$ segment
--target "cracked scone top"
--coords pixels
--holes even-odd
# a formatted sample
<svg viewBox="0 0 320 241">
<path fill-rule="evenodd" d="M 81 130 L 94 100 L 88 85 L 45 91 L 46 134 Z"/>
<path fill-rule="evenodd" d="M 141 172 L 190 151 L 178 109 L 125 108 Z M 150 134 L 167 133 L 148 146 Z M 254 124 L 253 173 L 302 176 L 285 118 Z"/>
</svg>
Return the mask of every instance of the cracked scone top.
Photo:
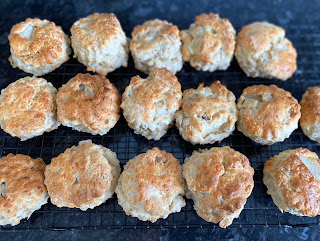
<svg viewBox="0 0 320 241">
<path fill-rule="evenodd" d="M 112 196 L 116 187 L 120 173 L 120 166 L 116 154 L 109 149 L 99 145 L 93 144 L 91 140 L 84 141 L 80 141 L 78 146 L 74 146 L 68 149 L 57 157 L 53 158 L 45 170 L 45 181 L 51 201 L 55 205 L 59 207 L 80 208 L 83 212 L 89 208 L 91 209 L 103 203 Z"/>
<path fill-rule="evenodd" d="M 154 147 L 153 149 L 149 150 L 145 153 L 141 154 L 130 160 L 127 163 L 124 167 L 124 171 L 121 173 L 116 191 L 119 205 L 122 207 L 126 214 L 137 218 L 143 221 L 148 221 L 155 222 L 160 218 L 166 219 L 170 213 L 179 212 L 186 204 L 183 198 L 185 190 L 184 181 L 182 175 L 182 169 L 179 161 L 171 154 Z"/>
<path fill-rule="evenodd" d="M 300 103 L 301 107 L 301 114 L 300 125 L 305 135 L 307 135 L 310 139 L 320 143 L 320 88 L 319 86 L 315 86 L 313 87 L 309 87 L 305 93 L 303 95 L 302 99 Z"/>
<path fill-rule="evenodd" d="M 86 66 L 88 71 L 95 72 L 102 75 L 106 75 L 109 73 L 122 66 L 127 68 L 127 64 L 129 51 L 128 41 L 124 32 L 118 20 L 115 15 L 111 13 L 103 14 L 93 13 L 95 14 L 90 15 L 75 22 L 71 28 L 71 42 L 74 53 L 74 57 L 77 57 L 78 61 Z"/>
<path fill-rule="evenodd" d="M 294 130 L 298 128 L 298 122 L 301 115 L 300 112 L 300 106 L 297 100 L 288 92 L 274 85 L 267 86 L 265 85 L 254 85 L 244 89 L 242 94 L 238 100 L 237 106 L 238 114 L 237 129 L 252 140 L 263 145 L 271 145 L 277 142 L 281 142 L 288 138 Z"/>
<path fill-rule="evenodd" d="M 56 129 L 60 124 L 56 119 L 56 96 L 57 90 L 51 83 L 42 78 L 30 77 L 24 77 L 12 83 L 6 88 L 1 91 L 0 100 L 0 120 L 1 128 L 12 136 L 18 137 L 23 141 L 50 131 Z"/>
<path fill-rule="evenodd" d="M 134 129 L 136 134 L 140 134 L 149 139 L 159 140 L 173 124 L 175 112 L 180 108 L 182 96 L 181 87 L 176 76 L 166 69 L 153 69 L 145 80 L 139 76 L 135 76 L 131 79 L 130 83 L 126 88 L 123 94 L 121 107 L 123 110 L 123 114 L 130 128 Z"/>
<path fill-rule="evenodd" d="M 252 77 L 275 78 L 285 81 L 292 76 L 297 67 L 296 61 L 297 57 L 297 53 L 291 42 L 285 37 L 285 30 L 275 25 L 265 22 L 254 22 L 254 23 L 244 26 L 238 34 L 236 40 L 236 44 L 235 55 L 240 66 L 247 76 Z"/>
<path fill-rule="evenodd" d="M 17 67 L 28 73 L 34 74 L 36 76 L 44 75 L 56 69 L 69 59 L 69 54 L 71 53 L 70 44 L 70 40 L 60 27 L 55 25 L 54 23 L 47 20 L 41 20 L 37 18 L 33 19 L 28 18 L 23 22 L 17 24 L 12 28 L 8 38 L 9 40 L 11 55 L 9 59 L 11 64 L 14 68 Z"/>
<path fill-rule="evenodd" d="M 313 217 L 320 214 L 320 161 L 316 153 L 310 151 L 304 148 L 299 148 L 297 149 L 284 151 L 266 161 L 264 166 L 263 175 L 263 181 L 268 189 L 266 193 L 270 194 L 275 204 L 281 212 L 285 211 L 298 216 L 308 216 Z"/>
<path fill-rule="evenodd" d="M 58 120 L 61 124 L 72 128 L 78 131 L 82 131 L 96 135 L 98 134 L 103 135 L 107 133 L 116 124 L 120 117 L 120 113 L 121 95 L 115 86 L 104 76 L 96 74 L 96 75 L 78 73 L 75 77 L 71 79 L 58 90 L 56 101 L 57 103 L 57 115 Z"/>
<path fill-rule="evenodd" d="M 190 63 L 190 65 L 198 70 L 208 71 L 212 72 L 216 70 L 226 70 L 229 66 L 234 54 L 235 44 L 235 31 L 228 19 L 220 19 L 219 15 L 211 13 L 206 15 L 204 13 L 196 17 L 195 23 L 191 24 L 189 30 L 183 30 L 179 33 L 183 44 L 182 51 L 183 60 Z"/>
<path fill-rule="evenodd" d="M 181 41 L 179 35 L 179 31 L 178 27 L 167 22 L 157 19 L 147 21 L 142 24 L 135 27 L 132 33 L 132 40 L 130 44 L 130 49 L 135 65 L 136 69 L 148 74 L 153 68 L 165 68 L 169 70 L 174 74 L 182 69 L 183 64 L 181 52 Z"/>
<path fill-rule="evenodd" d="M 29 156 L 18 154 L 16 155 L 10 154 L 1 158 L 0 159 L 0 214 L 0 225 L 4 225 L 9 224 L 13 226 L 19 224 L 21 219 L 29 218 L 34 211 L 40 209 L 42 205 L 47 203 L 48 195 L 46 187 L 44 183 L 44 176 L 45 164 L 41 158 L 33 159 Z"/>
<path fill-rule="evenodd" d="M 210 85 L 206 87 L 201 83 L 197 89 L 188 89 L 183 92 L 182 106 L 181 110 L 177 111 L 175 115 L 176 121 L 176 125 L 179 130 L 180 134 L 185 140 L 190 142 L 193 144 L 203 144 L 214 143 L 222 140 L 231 134 L 235 128 L 235 124 L 237 120 L 237 112 L 235 100 L 235 95 L 218 81 L 216 81 Z"/>
<path fill-rule="evenodd" d="M 191 156 L 184 161 L 183 168 L 183 175 L 186 181 L 187 189 L 186 196 L 194 200 L 194 207 L 198 215 L 205 220 L 209 222 L 218 223 L 220 227 L 225 228 L 232 224 L 234 218 L 238 218 L 246 202 L 252 191 L 254 184 L 253 178 L 254 172 L 247 157 L 227 146 L 220 148 L 215 147 L 208 150 L 206 149 L 193 152 Z"/>
</svg>

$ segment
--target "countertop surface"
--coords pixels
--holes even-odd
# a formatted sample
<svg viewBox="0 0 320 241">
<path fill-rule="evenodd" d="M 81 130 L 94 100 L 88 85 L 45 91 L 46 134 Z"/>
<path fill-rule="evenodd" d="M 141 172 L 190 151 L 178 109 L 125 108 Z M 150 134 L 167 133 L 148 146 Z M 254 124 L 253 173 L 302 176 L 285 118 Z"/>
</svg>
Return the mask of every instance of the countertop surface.
<svg viewBox="0 0 320 241">
<path fill-rule="evenodd" d="M 320 26 L 320 1 L 313 0 L 305 1 L 290 0 L 284 1 L 279 0 L 267 1 L 227 1 L 223 0 L 215 1 L 203 0 L 191 1 L 187 0 L 139 1 L 128 0 L 122 1 L 103 1 L 99 0 L 81 1 L 77 0 L 69 1 L 65 0 L 53 1 L 49 0 L 45 1 L 35 0 L 16 1 L 2 0 L 0 6 L 0 90 L 16 79 L 18 70 L 11 67 L 8 60 L 10 53 L 8 41 L 8 35 L 13 25 L 24 20 L 28 17 L 37 17 L 50 20 L 61 26 L 66 33 L 70 34 L 69 30 L 74 21 L 95 12 L 114 12 L 129 36 L 134 26 L 150 19 L 158 18 L 167 20 L 176 24 L 180 28 L 187 28 L 194 21 L 194 17 L 204 12 L 212 12 L 219 13 L 221 17 L 228 18 L 237 28 L 254 21 L 268 21 L 284 27 L 292 25 L 311 25 Z M 320 234 L 319 227 L 283 227 L 233 227 L 226 229 L 221 229 L 217 227 L 209 228 L 187 228 L 113 229 L 79 230 L 51 231 L 43 230 L 29 231 L 0 232 L 0 240 L 320 240 Z M 320 84 L 320 76 L 317 77 Z"/>
</svg>

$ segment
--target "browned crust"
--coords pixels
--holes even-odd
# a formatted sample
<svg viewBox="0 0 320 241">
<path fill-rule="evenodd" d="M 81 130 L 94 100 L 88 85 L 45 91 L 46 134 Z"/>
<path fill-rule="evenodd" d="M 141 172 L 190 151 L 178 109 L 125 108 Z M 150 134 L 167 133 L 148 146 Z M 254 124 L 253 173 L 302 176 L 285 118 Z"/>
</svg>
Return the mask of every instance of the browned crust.
<svg viewBox="0 0 320 241">
<path fill-rule="evenodd" d="M 55 93 L 51 93 L 46 81 L 44 79 L 31 77 L 27 77 L 27 81 L 20 81 L 21 79 L 9 85 L 6 90 L 2 94 L 2 100 L 0 103 L 0 120 L 3 125 L 3 130 L 8 133 L 15 136 L 20 136 L 24 134 L 30 135 L 41 127 L 45 125 L 46 119 L 51 112 L 56 116 Z M 57 128 L 56 125 L 53 129 Z"/>
<path fill-rule="evenodd" d="M 254 172 L 247 157 L 229 147 L 226 146 L 221 148 L 212 148 L 208 151 L 202 152 L 194 152 L 192 156 L 186 160 L 183 166 L 183 174 L 186 180 L 189 191 L 194 194 L 193 197 L 197 196 L 197 200 L 195 200 L 195 208 L 199 216 L 207 221 L 216 223 L 221 221 L 219 225 L 224 228 L 232 223 L 235 214 L 240 211 L 251 193 L 254 184 L 253 179 Z M 187 192 L 187 196 L 191 194 Z M 223 197 L 223 201 L 221 201 L 221 197 Z"/>
<path fill-rule="evenodd" d="M 71 38 L 74 41 L 78 41 L 82 42 L 82 45 L 89 47 L 97 44 L 104 45 L 108 42 L 113 41 L 113 39 L 123 32 L 120 23 L 116 17 L 113 13 L 107 13 L 103 14 L 96 13 L 80 19 L 74 23 L 70 30 L 72 35 Z M 87 21 L 87 19 L 91 19 L 91 21 Z M 84 28 L 81 26 L 87 26 Z"/>
<path fill-rule="evenodd" d="M 248 58 L 250 62 L 254 55 L 265 53 L 263 55 L 269 56 L 270 60 L 267 60 L 260 57 L 261 59 L 255 61 L 265 62 L 263 71 L 276 78 L 283 80 L 290 78 L 297 68 L 296 60 L 297 58 L 297 52 L 293 46 L 290 40 L 284 37 L 285 35 L 285 30 L 282 28 L 275 25 L 264 22 L 254 22 L 254 23 L 244 26 L 238 34 L 236 39 L 236 43 L 235 54 L 239 62 L 239 58 Z M 277 49 L 277 55 L 275 56 L 272 51 L 277 48 L 277 45 L 281 42 L 285 47 L 285 49 Z M 246 51 L 248 56 L 240 56 L 241 52 L 242 54 Z"/>
<path fill-rule="evenodd" d="M 90 204 L 96 199 L 102 196 L 106 190 L 110 188 L 113 177 L 111 171 L 111 167 L 101 152 L 101 151 L 95 149 L 95 144 L 91 143 L 87 143 L 76 147 L 69 148 L 63 153 L 51 160 L 51 164 L 47 165 L 45 172 L 45 181 L 51 200 L 51 202 L 59 207 L 66 206 L 71 208 L 76 207 L 80 208 L 81 205 Z"/>
<path fill-rule="evenodd" d="M 320 88 L 319 86 L 315 86 L 313 87 L 309 87 L 307 91 L 304 94 L 302 99 L 300 103 L 301 107 L 301 117 L 300 121 L 301 125 L 305 125 L 309 126 L 310 125 L 314 125 L 320 122 Z"/>
<path fill-rule="evenodd" d="M 191 58 L 196 62 L 211 63 L 212 59 L 211 53 L 217 52 L 220 47 L 219 40 L 221 43 L 222 47 L 225 52 L 227 56 L 232 56 L 235 48 L 235 41 L 234 30 L 228 19 L 220 19 L 219 14 L 210 13 L 208 14 L 203 13 L 196 17 L 195 23 L 205 28 L 211 28 L 213 33 L 208 33 L 202 36 L 200 40 L 200 53 L 196 53 L 194 54 L 190 53 L 189 48 L 184 45 L 183 44 L 182 51 L 183 60 L 189 62 Z M 194 37 L 188 34 L 185 30 L 180 30 L 180 36 L 183 43 L 189 43 L 193 41 Z"/>
<path fill-rule="evenodd" d="M 44 183 L 44 176 L 45 164 L 41 158 L 33 159 L 28 156 L 20 154 L 15 155 L 11 154 L 7 154 L 9 155 L 0 158 L 0 184 L 5 183 L 7 191 L 4 198 L 1 194 L 0 197 L 0 212 L 5 213 L 11 218 L 17 215 L 21 208 L 28 208 L 31 204 L 31 206 L 38 202 L 42 198 L 42 194 L 48 192 Z"/>
<path fill-rule="evenodd" d="M 172 39 L 172 41 L 178 41 L 180 37 L 179 36 L 179 30 L 177 26 L 169 23 L 165 21 L 162 21 L 158 19 L 154 19 L 154 20 L 147 21 L 140 25 L 135 26 L 132 33 L 132 37 L 133 39 L 130 44 L 130 50 L 133 49 L 152 49 L 157 43 L 157 41 L 153 41 L 152 43 L 144 44 L 143 45 L 140 39 L 134 39 L 138 36 L 141 35 L 150 31 L 155 32 L 160 31 L 159 34 L 160 36 L 165 37 Z"/>
<path fill-rule="evenodd" d="M 83 74 L 79 73 L 60 88 L 57 94 L 57 111 L 58 119 L 62 124 L 66 124 L 68 122 L 79 122 L 94 131 L 101 131 L 101 128 L 107 127 L 112 128 L 120 117 L 120 113 L 121 95 L 114 85 L 104 76 L 100 75 Z M 85 91 L 82 90 L 82 88 L 90 89 L 93 95 L 87 95 Z M 109 122 L 110 119 L 115 119 L 114 123 Z"/>
<path fill-rule="evenodd" d="M 241 120 L 246 127 L 246 131 L 256 136 L 261 136 L 266 139 L 270 139 L 270 133 L 274 138 L 278 138 L 282 134 L 283 128 L 280 128 L 280 126 L 287 125 L 280 118 L 284 113 L 282 112 L 289 111 L 290 113 L 290 119 L 286 120 L 286 122 L 298 122 L 300 115 L 300 106 L 297 100 L 292 96 L 290 92 L 286 91 L 283 89 L 279 88 L 275 85 L 265 86 L 267 85 L 254 85 L 246 88 L 243 92 L 238 101 L 237 107 L 239 111 L 239 120 Z M 243 106 L 244 98 L 245 97 L 256 99 L 262 103 L 258 110 L 254 109 L 252 110 L 253 106 Z M 262 102 L 266 95 L 271 95 L 273 100 Z"/>
<path fill-rule="evenodd" d="M 290 155 L 285 159 L 279 159 L 280 154 L 269 159 L 264 166 L 264 173 L 269 173 L 272 177 L 278 187 L 286 205 L 293 207 L 301 212 L 302 215 L 312 217 L 318 215 L 320 210 L 320 180 L 315 178 L 307 167 L 301 160 L 300 155 L 307 159 L 309 158 L 318 162 L 318 166 L 320 165 L 320 161 L 316 153 L 310 151 L 304 148 L 300 148 L 293 150 L 289 150 L 281 152 Z M 290 175 L 286 174 L 289 170 Z"/>
<path fill-rule="evenodd" d="M 134 196 L 134 198 L 128 198 L 126 201 L 134 205 L 141 203 L 145 203 L 145 210 L 154 215 L 160 215 L 167 211 L 167 205 L 171 202 L 173 197 L 176 196 L 179 191 L 184 189 L 184 181 L 182 175 L 182 169 L 178 160 L 170 153 L 159 150 L 156 146 L 154 148 L 132 159 L 124 166 L 124 170 L 120 177 L 121 178 L 123 194 L 125 196 L 129 196 L 129 192 L 133 192 L 124 187 L 132 186 L 131 182 L 135 182 L 137 189 L 133 190 L 139 195 Z M 161 194 L 161 201 L 159 198 L 150 198 L 150 191 L 155 190 L 153 189 L 159 190 Z M 130 176 L 134 173 L 134 178 L 128 177 Z M 155 222 L 157 218 L 151 221 Z"/>
<path fill-rule="evenodd" d="M 55 23 L 51 22 L 41 28 L 41 22 L 45 21 L 37 18 L 33 19 L 28 18 L 24 22 L 14 25 L 9 35 L 9 43 L 11 47 L 11 51 L 20 59 L 27 63 L 31 64 L 35 66 L 40 66 L 44 67 L 48 64 L 53 64 L 54 60 L 59 59 L 63 50 L 62 43 L 64 40 L 64 33 L 60 27 L 55 25 Z M 34 25 L 33 36 L 31 40 L 24 38 L 19 34 L 23 30 L 24 26 L 29 24 Z"/>
<path fill-rule="evenodd" d="M 204 92 L 206 88 L 210 89 L 210 91 L 214 93 L 214 99 L 209 98 L 203 95 L 198 95 L 196 99 L 187 99 L 187 102 L 183 97 L 182 104 L 182 110 L 186 112 L 190 118 L 190 126 L 199 131 L 203 131 L 203 125 L 198 119 L 199 116 L 205 118 L 202 113 L 212 113 L 213 105 L 218 106 L 225 106 L 230 101 L 235 101 L 235 98 L 231 91 L 229 91 L 225 85 L 221 84 L 221 82 L 217 80 L 217 81 L 213 82 L 209 87 L 204 87 L 204 83 L 200 84 L 197 90 L 193 89 L 188 89 L 183 92 L 183 96 L 190 95 L 196 91 Z M 195 130 L 191 129 L 186 130 L 186 134 L 191 137 L 195 135 Z M 229 129 L 231 129 L 235 122 L 230 120 L 229 125 Z M 210 120 L 218 116 L 206 116 Z M 227 115 L 227 110 L 224 110 L 225 114 Z"/>
</svg>

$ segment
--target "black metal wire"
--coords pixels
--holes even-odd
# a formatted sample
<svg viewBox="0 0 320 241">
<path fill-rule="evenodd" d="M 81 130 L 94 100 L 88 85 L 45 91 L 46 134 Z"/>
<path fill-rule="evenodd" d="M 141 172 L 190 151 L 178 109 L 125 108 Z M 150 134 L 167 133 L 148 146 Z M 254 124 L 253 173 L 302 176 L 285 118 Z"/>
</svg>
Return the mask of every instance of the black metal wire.
<svg viewBox="0 0 320 241">
<path fill-rule="evenodd" d="M 23 143 L 0 130 L 0 154 L 18 153 L 27 154 L 34 158 L 41 156 L 48 165 L 51 159 L 73 145 L 77 145 L 80 140 L 92 139 L 94 143 L 100 144 L 116 152 L 122 166 L 130 159 L 155 146 L 171 153 L 183 163 L 184 159 L 190 156 L 194 150 L 228 145 L 246 155 L 249 159 L 255 171 L 254 181 L 255 185 L 253 192 L 239 218 L 234 220 L 230 228 L 237 227 L 279 226 L 306 227 L 320 226 L 319 218 L 300 217 L 280 212 L 273 203 L 271 197 L 266 194 L 266 188 L 262 181 L 262 175 L 263 165 L 266 160 L 284 150 L 297 148 L 301 146 L 307 148 L 320 154 L 320 145 L 312 141 L 303 134 L 300 128 L 282 143 L 277 143 L 271 146 L 262 146 L 254 143 L 249 139 L 237 131 L 220 143 L 212 145 L 192 145 L 184 141 L 180 136 L 178 131 L 174 126 L 160 141 L 148 141 L 144 137 L 136 135 L 127 125 L 126 121 L 121 117 L 118 123 L 108 134 L 101 137 L 78 132 L 62 126 L 54 131 L 24 142 Z M 77 209 L 58 208 L 50 203 L 46 204 L 39 210 L 34 212 L 29 220 L 22 220 L 20 224 L 15 227 L 7 226 L 0 227 L 1 232 L 44 230 L 88 229 L 161 228 L 215 228 L 219 225 L 206 222 L 199 217 L 194 210 L 192 200 L 186 200 L 187 204 L 180 213 L 171 214 L 167 219 L 157 221 L 156 223 L 146 222 L 125 215 L 114 196 L 99 207 L 83 212 Z M 216 80 L 221 80 L 238 98 L 245 87 L 256 84 L 274 84 L 291 92 L 296 99 L 300 100 L 303 93 L 309 86 L 320 85 L 320 31 L 319 26 L 300 25 L 295 25 L 287 27 L 287 35 L 297 49 L 298 53 L 298 70 L 291 80 L 284 82 L 277 80 L 266 80 L 259 78 L 253 79 L 246 76 L 234 60 L 227 71 L 219 71 L 212 73 L 196 71 L 187 64 L 177 75 L 183 89 L 195 88 L 202 82 L 207 85 Z M 43 77 L 52 82 L 55 87 L 59 88 L 78 73 L 85 73 L 85 67 L 72 58 L 71 60 L 52 73 Z M 128 67 L 119 69 L 107 76 L 122 94 L 133 75 L 147 76 L 135 69 L 131 58 Z M 21 71 L 17 70 L 17 79 L 27 75 Z"/>
</svg>

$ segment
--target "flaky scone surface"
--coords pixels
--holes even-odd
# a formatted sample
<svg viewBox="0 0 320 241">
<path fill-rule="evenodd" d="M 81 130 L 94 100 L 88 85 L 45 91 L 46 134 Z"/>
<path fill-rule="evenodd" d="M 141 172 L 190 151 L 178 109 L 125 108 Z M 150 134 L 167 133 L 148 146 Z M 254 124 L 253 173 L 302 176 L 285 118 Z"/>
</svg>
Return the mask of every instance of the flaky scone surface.
<svg viewBox="0 0 320 241">
<path fill-rule="evenodd" d="M 282 142 L 286 138 L 288 138 L 293 131 L 298 128 L 298 123 L 300 116 L 300 106 L 297 100 L 288 92 L 274 85 L 267 86 L 265 85 L 254 85 L 245 89 L 239 99 L 238 98 L 237 108 L 239 112 L 237 126 L 238 130 L 254 141 L 263 145 L 271 145 L 277 142 Z"/>
<path fill-rule="evenodd" d="M 43 204 L 47 203 L 48 195 L 46 187 L 44 183 L 44 176 L 45 164 L 41 158 L 33 159 L 29 156 L 18 154 L 16 155 L 10 154 L 1 158 L 0 159 L 0 186 L 1 184 L 0 193 L 0 225 L 4 225 L 9 224 L 13 226 L 19 224 L 21 219 L 29 218 L 34 211 L 40 209 Z"/>
<path fill-rule="evenodd" d="M 320 88 L 319 86 L 315 86 L 313 87 L 309 87 L 305 93 L 304 94 L 300 103 L 301 107 L 301 114 L 300 125 L 305 135 L 306 135 L 311 139 L 320 143 Z"/>
<path fill-rule="evenodd" d="M 182 175 L 182 169 L 179 162 L 172 154 L 162 151 L 155 147 L 145 153 L 139 155 L 127 162 L 119 179 L 119 183 L 116 189 L 119 204 L 127 214 L 144 221 L 156 222 L 160 218 L 167 218 L 170 213 L 179 212 L 186 204 L 183 198 L 185 190 L 184 181 Z"/>
<path fill-rule="evenodd" d="M 24 77 L 12 83 L 6 88 L 1 91 L 0 100 L 0 120 L 1 128 L 12 136 L 18 136 L 22 141 L 26 140 L 57 128 L 60 124 L 56 119 L 56 102 L 55 100 L 57 91 L 51 83 L 42 78 L 30 77 Z"/>
<path fill-rule="evenodd" d="M 196 17 L 195 23 L 191 24 L 189 30 L 183 30 L 179 33 L 183 44 L 182 51 L 183 60 L 190 63 L 190 65 L 198 70 L 209 71 L 211 72 L 217 70 L 225 70 L 228 68 L 233 57 L 235 46 L 235 31 L 228 19 L 220 19 L 219 15 L 211 13 L 206 15 L 204 13 Z"/>
<path fill-rule="evenodd" d="M 43 75 L 52 71 L 60 66 L 69 59 L 69 54 L 71 53 L 70 44 L 70 40 L 60 27 L 55 25 L 54 23 L 47 20 L 41 20 L 37 18 L 33 19 L 28 18 L 23 22 L 17 24 L 12 28 L 8 38 L 9 40 L 11 55 L 9 59 L 13 67 L 17 67 L 28 73 L 31 73 L 37 76 Z"/>
<path fill-rule="evenodd" d="M 126 88 L 123 94 L 121 107 L 123 110 L 123 114 L 128 123 L 129 127 L 135 130 L 135 133 L 142 135 L 149 139 L 159 140 L 173 124 L 175 112 L 180 108 L 182 95 L 181 86 L 176 77 L 169 70 L 163 69 L 153 69 L 145 80 L 139 76 L 134 76 L 131 80 L 130 84 Z"/>
<path fill-rule="evenodd" d="M 186 181 L 187 189 L 187 197 L 193 199 L 194 203 L 194 207 L 198 215 L 205 220 L 209 222 L 218 223 L 220 227 L 225 228 L 232 224 L 233 219 L 238 217 L 252 191 L 254 185 L 253 178 L 254 172 L 247 157 L 240 153 L 226 146 L 221 148 L 212 148 L 209 150 L 204 149 L 193 153 L 190 157 L 186 159 L 183 165 L 183 175 Z"/>
<path fill-rule="evenodd" d="M 120 117 L 120 113 L 121 95 L 114 85 L 104 76 L 99 75 L 83 74 L 79 73 L 60 88 L 57 94 L 57 110 L 58 120 L 64 125 L 79 131 L 87 132 L 95 135 L 97 134 L 104 135 L 116 124 Z"/>
<path fill-rule="evenodd" d="M 297 53 L 291 42 L 285 37 L 285 30 L 275 25 L 265 22 L 254 22 L 254 23 L 244 26 L 236 37 L 236 44 L 235 55 L 240 66 L 247 75 L 248 76 L 253 77 L 276 78 L 284 81 L 291 77 L 297 67 L 296 61 L 297 57 Z"/>
<path fill-rule="evenodd" d="M 116 187 L 120 173 L 120 166 L 116 154 L 107 148 L 94 144 L 89 140 L 79 142 L 79 145 L 69 148 L 63 153 L 51 160 L 51 164 L 47 165 L 45 172 L 45 181 L 52 203 L 59 207 L 79 208 L 84 211 L 89 208 L 91 209 L 103 203 L 112 196 Z"/>
<path fill-rule="evenodd" d="M 129 44 L 125 34 L 118 20 L 113 13 L 101 14 L 95 13 L 84 18 L 82 18 L 75 22 L 71 28 L 71 42 L 74 53 L 74 57 L 77 57 L 78 61 L 86 66 L 88 71 L 92 71 L 102 75 L 106 75 L 109 73 L 122 66 L 127 67 L 129 48 Z"/>
<path fill-rule="evenodd" d="M 153 68 L 165 68 L 169 70 L 174 74 L 182 69 L 183 62 L 181 52 L 181 41 L 179 35 L 179 31 L 178 27 L 167 22 L 157 19 L 147 21 L 142 24 L 135 27 L 132 33 L 132 40 L 130 44 L 130 50 L 134 60 L 136 69 L 148 74 Z"/>
<path fill-rule="evenodd" d="M 197 89 L 188 89 L 183 92 L 182 106 L 181 110 L 177 111 L 175 115 L 176 119 L 176 125 L 180 133 L 185 140 L 190 142 L 193 144 L 203 144 L 214 143 L 222 140 L 231 134 L 235 128 L 235 124 L 237 119 L 237 112 L 235 100 L 235 95 L 218 81 L 216 81 L 206 88 L 202 83 Z"/>
<path fill-rule="evenodd" d="M 274 202 L 281 212 L 285 211 L 298 216 L 309 216 L 313 217 L 320 214 L 320 161 L 316 153 L 310 151 L 304 148 L 299 148 L 297 149 L 284 151 L 273 157 L 265 163 L 263 173 L 263 181 L 268 189 L 267 193 L 271 195 Z"/>
</svg>

